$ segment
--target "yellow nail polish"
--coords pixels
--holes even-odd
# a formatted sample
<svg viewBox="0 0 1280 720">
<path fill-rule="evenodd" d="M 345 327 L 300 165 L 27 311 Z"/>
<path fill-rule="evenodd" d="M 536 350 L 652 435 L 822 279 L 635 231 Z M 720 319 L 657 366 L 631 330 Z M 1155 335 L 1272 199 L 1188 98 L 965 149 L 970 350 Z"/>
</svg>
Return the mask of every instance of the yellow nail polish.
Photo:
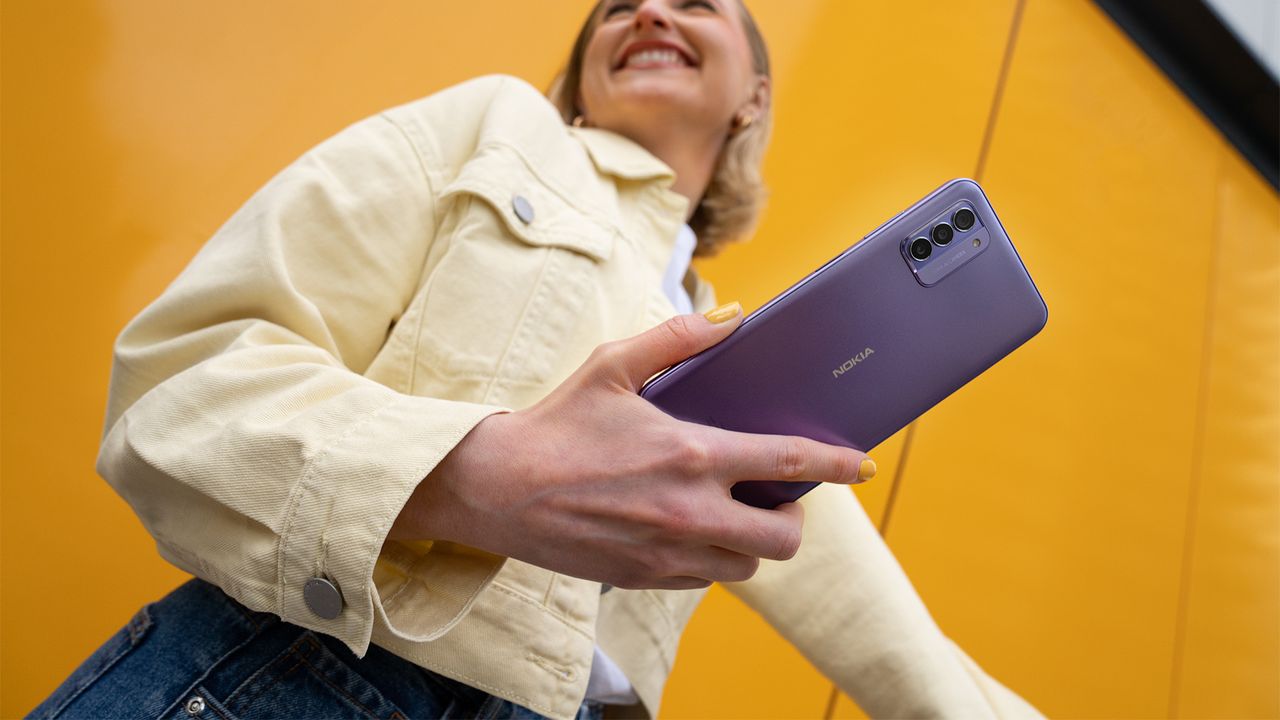
<svg viewBox="0 0 1280 720">
<path fill-rule="evenodd" d="M 713 323 L 720 323 L 725 322 L 737 316 L 742 310 L 740 303 L 737 300 L 720 306 L 704 313 L 704 317 L 709 321 Z"/>
<path fill-rule="evenodd" d="M 858 482 L 864 482 L 871 479 L 876 475 L 877 469 L 876 463 L 869 458 L 865 458 L 860 465 L 858 475 Z"/>
</svg>

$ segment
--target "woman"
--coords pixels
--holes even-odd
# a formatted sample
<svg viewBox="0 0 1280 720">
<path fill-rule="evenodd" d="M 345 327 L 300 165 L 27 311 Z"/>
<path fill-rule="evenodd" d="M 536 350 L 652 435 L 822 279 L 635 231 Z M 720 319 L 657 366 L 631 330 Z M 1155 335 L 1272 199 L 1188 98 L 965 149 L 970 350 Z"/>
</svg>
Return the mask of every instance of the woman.
<svg viewBox="0 0 1280 720">
<path fill-rule="evenodd" d="M 605 0 L 591 12 L 549 103 L 523 82 L 502 76 L 477 79 L 356 124 L 313 150 L 262 188 L 215 236 L 172 285 L 119 338 L 99 470 L 136 510 L 167 560 L 199 577 L 142 611 L 34 712 L 35 716 L 484 716 L 656 715 L 680 632 L 709 582 L 720 581 L 761 612 L 873 715 L 1034 715 L 1034 711 L 985 675 L 941 635 L 844 484 L 866 480 L 875 468 L 861 453 L 800 439 L 740 434 L 675 421 L 635 395 L 646 377 L 727 337 L 742 319 L 735 302 L 712 310 L 711 290 L 687 268 L 692 252 L 707 254 L 750 229 L 760 206 L 759 160 L 768 136 L 771 85 L 765 44 L 740 0 Z M 727 489 L 745 479 L 826 482 L 799 503 L 764 511 L 733 502 Z"/>
</svg>

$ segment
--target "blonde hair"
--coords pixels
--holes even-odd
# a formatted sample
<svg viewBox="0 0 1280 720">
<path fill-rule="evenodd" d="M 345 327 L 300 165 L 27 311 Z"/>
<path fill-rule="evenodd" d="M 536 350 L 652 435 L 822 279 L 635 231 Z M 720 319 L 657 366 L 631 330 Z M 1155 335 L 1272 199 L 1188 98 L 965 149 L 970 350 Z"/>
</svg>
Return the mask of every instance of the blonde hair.
<svg viewBox="0 0 1280 720">
<path fill-rule="evenodd" d="M 746 126 L 730 134 L 721 151 L 712 178 L 688 222 L 699 240 L 694 256 L 708 257 L 716 254 L 729 242 L 744 238 L 755 226 L 767 195 L 761 172 L 762 160 L 769 141 L 771 126 L 771 103 L 766 103 L 763 111 Z M 606 0 L 600 0 L 589 15 L 575 41 L 565 68 L 558 74 L 546 93 L 567 124 L 582 114 L 575 104 L 585 51 L 600 19 L 600 9 Z M 766 43 L 744 2 L 739 2 L 741 20 L 750 48 L 754 71 L 759 75 L 772 78 Z"/>
</svg>

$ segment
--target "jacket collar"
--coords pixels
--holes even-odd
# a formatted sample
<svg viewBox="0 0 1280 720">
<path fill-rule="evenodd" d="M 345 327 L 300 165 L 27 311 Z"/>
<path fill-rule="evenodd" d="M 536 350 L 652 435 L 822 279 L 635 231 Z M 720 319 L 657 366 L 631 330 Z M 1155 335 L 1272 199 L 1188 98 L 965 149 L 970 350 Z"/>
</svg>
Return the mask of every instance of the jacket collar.
<svg viewBox="0 0 1280 720">
<path fill-rule="evenodd" d="M 657 212 L 641 213 L 639 217 L 633 219 L 631 229 L 641 238 L 650 238 L 643 244 L 646 254 L 660 273 L 670 259 L 677 232 L 687 213 L 689 200 L 670 189 L 675 180 L 675 171 L 638 144 L 613 132 L 591 128 L 576 128 L 569 126 L 568 131 L 583 145 L 599 174 L 631 181 L 651 181 L 659 191 L 652 196 Z"/>
<path fill-rule="evenodd" d="M 598 171 L 629 180 L 665 179 L 674 182 L 675 174 L 672 169 L 638 144 L 613 132 L 592 128 L 579 128 L 569 127 L 570 131 L 586 148 Z"/>
</svg>

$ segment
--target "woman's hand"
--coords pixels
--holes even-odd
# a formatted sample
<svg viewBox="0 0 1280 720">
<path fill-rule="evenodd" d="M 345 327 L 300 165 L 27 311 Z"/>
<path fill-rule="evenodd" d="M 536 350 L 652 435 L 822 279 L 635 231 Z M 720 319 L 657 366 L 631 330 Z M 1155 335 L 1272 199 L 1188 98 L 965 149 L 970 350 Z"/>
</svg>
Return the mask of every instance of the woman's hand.
<svg viewBox="0 0 1280 720">
<path fill-rule="evenodd" d="M 735 305 L 727 319 L 716 324 L 699 315 L 681 315 L 636 337 L 600 345 L 577 371 L 538 404 L 521 411 L 490 416 L 476 426 L 418 487 L 392 529 L 392 538 L 427 538 L 458 542 L 566 574 L 626 588 L 698 588 L 716 581 L 744 581 L 756 572 L 760 558 L 787 560 L 797 552 L 801 541 L 802 507 L 791 502 L 769 511 L 746 505 L 731 498 L 730 487 L 742 480 L 859 483 L 864 453 L 800 438 L 740 433 L 675 420 L 636 394 L 645 380 L 661 370 L 723 340 L 741 323 L 741 309 Z M 869 460 L 861 480 L 875 471 Z"/>
</svg>

